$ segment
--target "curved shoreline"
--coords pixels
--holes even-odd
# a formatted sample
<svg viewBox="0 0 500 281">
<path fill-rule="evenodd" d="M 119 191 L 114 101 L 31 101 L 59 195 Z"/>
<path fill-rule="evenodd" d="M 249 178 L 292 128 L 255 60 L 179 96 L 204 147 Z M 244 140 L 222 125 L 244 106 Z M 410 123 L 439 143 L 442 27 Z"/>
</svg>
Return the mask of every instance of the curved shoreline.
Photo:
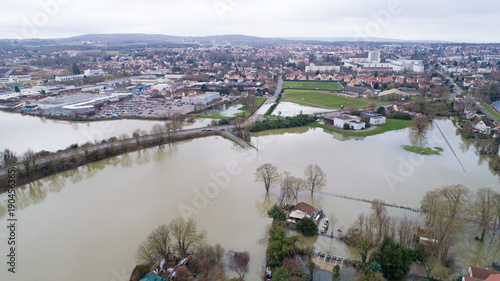
<svg viewBox="0 0 500 281">
<path fill-rule="evenodd" d="M 124 140 L 119 140 L 108 144 L 101 144 L 97 146 L 90 152 L 89 147 L 83 147 L 73 150 L 67 150 L 58 154 L 52 154 L 42 158 L 34 159 L 42 164 L 36 163 L 26 170 L 25 168 L 21 169 L 14 167 L 21 164 L 20 162 L 2 168 L 3 171 L 16 170 L 15 184 L 16 188 L 51 175 L 77 168 L 92 163 L 127 153 L 171 143 L 211 136 L 220 136 L 226 139 L 230 138 L 219 131 L 209 131 L 205 132 L 197 132 L 179 135 L 172 135 L 169 140 L 167 139 L 160 143 L 154 139 L 147 139 L 155 136 L 142 136 L 138 144 L 135 138 Z M 6 175 L 0 176 L 0 195 L 9 190 L 8 183 L 9 175 L 7 172 Z"/>
</svg>

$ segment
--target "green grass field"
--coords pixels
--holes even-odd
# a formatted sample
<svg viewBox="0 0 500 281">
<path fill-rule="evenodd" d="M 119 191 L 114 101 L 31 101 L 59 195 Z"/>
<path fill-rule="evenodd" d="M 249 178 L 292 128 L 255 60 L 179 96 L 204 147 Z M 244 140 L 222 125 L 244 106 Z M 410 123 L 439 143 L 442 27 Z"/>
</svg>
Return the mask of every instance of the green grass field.
<svg viewBox="0 0 500 281">
<path fill-rule="evenodd" d="M 345 108 L 350 105 L 354 105 L 358 107 L 368 106 L 368 102 L 360 100 L 336 96 L 326 92 L 305 90 L 291 90 L 289 89 L 284 92 L 286 98 L 291 98 L 287 101 L 296 102 L 293 100 L 297 100 L 299 104 L 311 106 L 311 104 L 316 105 L 321 107 L 334 108 L 340 108 L 343 104 Z"/>
<path fill-rule="evenodd" d="M 494 116 L 497 120 L 500 120 L 500 114 L 493 106 L 485 104 L 484 102 L 480 101 L 479 100 L 480 105 L 489 113 Z"/>
<path fill-rule="evenodd" d="M 339 82 L 335 81 L 284 81 L 283 83 L 283 87 L 286 88 L 303 89 L 316 90 L 314 89 L 323 90 L 328 90 L 339 91 L 343 89 L 343 88 Z"/>
<path fill-rule="evenodd" d="M 435 154 L 436 155 L 440 155 L 440 151 L 443 151 L 443 149 L 439 147 L 434 147 L 434 149 L 433 149 L 429 147 L 421 147 L 406 145 L 403 146 L 403 150 L 404 149 L 407 151 L 419 154 L 427 155 L 431 155 Z"/>
<path fill-rule="evenodd" d="M 384 133 L 389 131 L 402 129 L 407 128 L 410 124 L 410 120 L 392 119 L 386 118 L 386 124 L 382 125 L 377 125 L 376 128 L 372 129 L 353 131 L 355 130 L 344 130 L 333 128 L 332 127 L 314 122 L 307 124 L 310 127 L 315 127 L 322 128 L 326 130 L 338 133 L 343 135 L 350 136 L 354 136 L 363 137 L 375 135 Z"/>
</svg>

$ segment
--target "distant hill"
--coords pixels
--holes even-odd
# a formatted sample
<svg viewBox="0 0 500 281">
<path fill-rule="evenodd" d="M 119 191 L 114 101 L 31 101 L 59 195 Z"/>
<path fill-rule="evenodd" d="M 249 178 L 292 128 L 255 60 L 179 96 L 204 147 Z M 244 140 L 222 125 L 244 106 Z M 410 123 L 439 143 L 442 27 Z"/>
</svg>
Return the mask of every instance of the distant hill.
<svg viewBox="0 0 500 281">
<path fill-rule="evenodd" d="M 0 45 L 13 43 L 28 46 L 67 45 L 72 45 L 85 44 L 90 49 L 92 45 L 123 46 L 127 46 L 139 44 L 144 44 L 150 47 L 176 47 L 190 45 L 216 45 L 249 46 L 255 47 L 266 46 L 273 46 L 293 44 L 337 44 L 357 42 L 361 44 L 380 43 L 411 43 L 415 42 L 430 43 L 446 43 L 443 41 L 409 41 L 397 39 L 383 38 L 329 37 L 298 37 L 278 38 L 260 37 L 236 34 L 224 35 L 202 36 L 176 36 L 157 34 L 151 34 L 132 33 L 128 34 L 90 34 L 66 38 L 48 39 L 1 40 Z"/>
<path fill-rule="evenodd" d="M 428 43 L 450 43 L 446 41 L 432 40 L 406 40 L 390 38 L 372 37 L 286 37 L 282 39 L 301 41 L 309 41 L 332 42 L 380 42 L 409 43 L 413 42 Z"/>
</svg>

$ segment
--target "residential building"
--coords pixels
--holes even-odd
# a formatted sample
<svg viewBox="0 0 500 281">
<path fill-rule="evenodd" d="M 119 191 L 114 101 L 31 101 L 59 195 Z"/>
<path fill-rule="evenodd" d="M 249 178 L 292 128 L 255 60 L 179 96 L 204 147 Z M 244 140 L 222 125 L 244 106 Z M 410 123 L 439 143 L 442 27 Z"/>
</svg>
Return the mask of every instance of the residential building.
<svg viewBox="0 0 500 281">
<path fill-rule="evenodd" d="M 380 56 L 380 52 L 378 51 L 370 51 L 368 54 L 368 61 L 370 62 L 374 62 L 379 63 L 381 60 Z"/>
<path fill-rule="evenodd" d="M 500 281 L 500 272 L 498 271 L 471 266 L 468 268 L 469 276 L 466 276 L 462 277 L 462 281 L 482 281 L 480 280 L 489 281 Z"/>
<path fill-rule="evenodd" d="M 475 129 L 482 133 L 489 134 L 489 133 L 491 129 L 490 123 L 487 121 L 485 121 L 480 118 L 476 118 L 472 123 Z"/>
</svg>

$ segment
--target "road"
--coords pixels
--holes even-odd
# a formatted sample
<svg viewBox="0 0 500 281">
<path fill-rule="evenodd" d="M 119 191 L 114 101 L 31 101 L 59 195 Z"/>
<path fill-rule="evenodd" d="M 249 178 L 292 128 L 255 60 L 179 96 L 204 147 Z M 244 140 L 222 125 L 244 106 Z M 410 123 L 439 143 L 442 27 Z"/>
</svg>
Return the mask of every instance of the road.
<svg viewBox="0 0 500 281">
<path fill-rule="evenodd" d="M 35 164 L 41 165 L 51 161 L 69 158 L 75 155 L 85 155 L 85 151 L 86 149 L 89 153 L 97 150 L 101 150 L 114 145 L 113 143 L 106 143 L 85 148 L 81 148 L 60 153 L 60 154 L 40 158 L 35 160 Z M 199 133 L 209 130 L 215 130 L 220 131 L 229 138 L 231 139 L 245 148 L 251 147 L 244 141 L 228 131 L 232 127 L 229 125 L 219 125 L 221 126 L 216 126 L 201 128 L 182 130 L 171 134 L 174 136 L 190 134 Z M 283 83 L 282 74 L 278 78 L 275 94 L 268 98 L 263 106 L 267 105 L 271 106 L 275 102 L 283 87 Z M 255 121 L 264 119 L 264 114 L 260 114 L 258 109 L 254 114 L 247 119 L 244 124 L 245 126 L 254 123 Z M 16 165 L 12 165 L 0 168 L 0 177 L 7 175 L 9 169 L 16 167 L 21 170 L 24 170 L 24 164 L 18 164 Z M 146 141 L 153 141 L 156 139 L 156 135 L 148 135 L 146 136 L 141 136 L 141 142 Z M 136 142 L 135 138 L 124 140 L 125 144 L 135 144 Z M 168 137 L 167 132 L 162 136 Z M 117 144 L 122 143 L 119 140 Z"/>
<path fill-rule="evenodd" d="M 69 158 L 75 155 L 79 155 L 84 156 L 86 150 L 90 153 L 97 150 L 101 150 L 107 147 L 119 146 L 124 142 L 118 141 L 114 143 L 110 143 L 100 144 L 93 146 L 85 148 L 80 148 L 63 152 L 56 155 L 52 155 L 45 157 L 36 159 L 34 164 L 42 165 L 50 161 L 51 161 Z M 229 125 L 222 125 L 218 126 L 214 126 L 208 127 L 183 130 L 170 134 L 173 136 L 177 136 L 190 134 L 199 133 L 207 131 L 221 131 L 225 135 L 239 144 L 245 148 L 251 147 L 245 142 L 233 134 L 227 131 L 232 127 Z M 0 177 L 7 175 L 9 169 L 16 167 L 15 165 L 9 165 L 11 166 L 4 167 L 0 169 Z M 141 142 L 148 141 L 156 141 L 156 135 L 147 135 L 145 136 L 141 136 Z M 136 144 L 136 139 L 134 138 L 123 141 L 127 144 Z M 17 168 L 21 170 L 25 169 L 24 164 L 17 164 Z M 167 139 L 168 134 L 164 132 L 163 137 Z"/>
<path fill-rule="evenodd" d="M 485 108 L 481 106 L 480 102 L 474 99 L 469 96 L 465 95 L 465 99 L 468 104 L 475 104 L 475 105 L 485 116 L 491 120 L 493 120 L 493 123 L 498 124 L 500 124 L 500 120 L 499 120 L 494 116 L 488 112 Z M 463 94 L 463 90 L 454 82 L 452 82 L 453 88 L 453 93 L 452 97 Z M 444 79 L 450 79 L 448 80 L 453 81 L 453 79 L 443 72 L 440 73 L 446 78 Z"/>
<path fill-rule="evenodd" d="M 274 104 L 278 96 L 281 92 L 283 87 L 283 80 L 281 74 L 278 78 L 278 79 L 275 92 L 272 96 L 267 99 L 265 103 L 261 106 L 261 108 L 265 107 L 269 108 L 272 104 Z M 251 124 L 255 122 L 256 121 L 263 120 L 264 118 L 264 114 L 258 112 L 262 111 L 259 109 L 251 116 L 245 121 L 244 125 L 246 126 Z"/>
</svg>

